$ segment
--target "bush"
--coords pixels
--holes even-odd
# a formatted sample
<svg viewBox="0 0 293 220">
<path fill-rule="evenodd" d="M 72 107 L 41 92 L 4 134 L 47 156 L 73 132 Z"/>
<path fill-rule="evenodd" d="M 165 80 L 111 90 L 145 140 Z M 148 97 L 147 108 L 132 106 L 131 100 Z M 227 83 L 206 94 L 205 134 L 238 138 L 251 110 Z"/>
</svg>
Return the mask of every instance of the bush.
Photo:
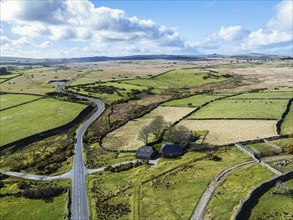
<svg viewBox="0 0 293 220">
<path fill-rule="evenodd" d="M 0 180 L 0 189 L 4 187 L 5 186 L 4 182 Z"/>
<path fill-rule="evenodd" d="M 139 166 L 143 164 L 142 162 L 138 161 L 134 163 L 131 162 L 126 164 L 122 164 L 114 167 L 110 166 L 108 166 L 103 170 L 106 171 L 115 172 L 119 172 L 126 171 Z"/>
<path fill-rule="evenodd" d="M 22 192 L 22 196 L 26 198 L 33 199 L 47 199 L 58 196 L 66 191 L 66 188 L 64 187 L 42 187 L 44 188 L 30 189 L 26 189 Z"/>
</svg>

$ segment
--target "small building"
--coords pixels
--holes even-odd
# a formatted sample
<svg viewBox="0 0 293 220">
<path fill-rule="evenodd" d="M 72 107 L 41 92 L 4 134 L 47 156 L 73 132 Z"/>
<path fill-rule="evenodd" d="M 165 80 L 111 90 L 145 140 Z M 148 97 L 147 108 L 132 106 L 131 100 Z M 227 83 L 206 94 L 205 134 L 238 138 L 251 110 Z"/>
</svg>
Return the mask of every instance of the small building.
<svg viewBox="0 0 293 220">
<path fill-rule="evenodd" d="M 158 151 L 154 148 L 150 146 L 144 146 L 140 147 L 137 151 L 135 156 L 137 157 L 135 158 L 147 160 L 155 159 L 158 155 Z"/>
<path fill-rule="evenodd" d="M 180 156 L 184 155 L 184 152 L 182 148 L 179 144 L 169 143 L 163 143 L 161 147 L 162 157 L 171 158 L 179 157 Z"/>
</svg>

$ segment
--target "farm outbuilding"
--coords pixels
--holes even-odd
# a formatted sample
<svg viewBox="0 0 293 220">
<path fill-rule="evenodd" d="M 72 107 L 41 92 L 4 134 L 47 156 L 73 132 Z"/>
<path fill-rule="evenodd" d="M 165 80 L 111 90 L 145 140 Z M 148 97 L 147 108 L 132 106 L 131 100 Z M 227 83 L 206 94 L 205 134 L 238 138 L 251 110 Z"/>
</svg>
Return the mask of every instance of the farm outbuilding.
<svg viewBox="0 0 293 220">
<path fill-rule="evenodd" d="M 184 152 L 182 148 L 179 144 L 169 143 L 166 143 L 162 144 L 161 148 L 162 156 L 168 158 L 173 158 L 181 156 L 185 153 Z"/>
<path fill-rule="evenodd" d="M 155 159 L 158 155 L 158 151 L 154 148 L 150 146 L 144 146 L 140 147 L 137 151 L 135 156 L 137 157 L 135 158 L 148 160 Z"/>
</svg>

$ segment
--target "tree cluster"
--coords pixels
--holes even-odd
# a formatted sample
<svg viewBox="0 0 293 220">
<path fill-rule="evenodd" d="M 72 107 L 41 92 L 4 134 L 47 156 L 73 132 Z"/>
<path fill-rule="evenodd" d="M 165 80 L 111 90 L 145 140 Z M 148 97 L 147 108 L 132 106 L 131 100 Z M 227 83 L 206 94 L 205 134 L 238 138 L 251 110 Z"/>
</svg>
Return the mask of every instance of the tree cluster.
<svg viewBox="0 0 293 220">
<path fill-rule="evenodd" d="M 169 129 L 166 135 L 166 141 L 174 143 L 179 144 L 184 147 L 189 145 L 190 143 L 195 141 L 196 139 L 194 135 L 192 133 L 187 127 L 179 125 L 178 127 L 178 125 L 170 128 Z"/>
<path fill-rule="evenodd" d="M 10 71 L 9 73 L 5 67 L 0 67 L 0 75 L 6 75 L 10 74 Z"/>
<path fill-rule="evenodd" d="M 163 116 L 156 116 L 148 125 L 144 126 L 140 132 L 139 131 L 138 139 L 143 141 L 146 145 L 149 141 L 149 139 L 151 135 L 153 135 L 156 141 L 159 138 L 163 131 L 167 128 L 167 124 Z"/>
</svg>

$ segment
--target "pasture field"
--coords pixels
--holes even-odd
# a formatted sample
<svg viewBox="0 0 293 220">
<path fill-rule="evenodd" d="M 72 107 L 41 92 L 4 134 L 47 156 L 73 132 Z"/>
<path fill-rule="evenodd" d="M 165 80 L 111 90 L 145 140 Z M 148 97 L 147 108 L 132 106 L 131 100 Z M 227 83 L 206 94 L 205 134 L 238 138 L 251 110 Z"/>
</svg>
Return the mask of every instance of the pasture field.
<svg viewBox="0 0 293 220">
<path fill-rule="evenodd" d="M 196 96 L 191 96 L 187 98 L 175 100 L 170 101 L 163 104 L 163 106 L 167 106 L 182 107 L 189 107 L 189 103 L 193 104 L 190 106 L 194 107 L 203 105 L 205 103 L 218 98 L 223 97 L 225 96 L 223 95 L 194 95 Z"/>
<path fill-rule="evenodd" d="M 212 197 L 208 205 L 207 210 L 205 215 L 209 219 L 221 219 L 225 220 L 227 219 L 231 219 L 231 216 L 234 216 L 236 212 L 241 201 L 245 199 L 248 195 L 250 191 L 254 189 L 257 185 L 273 177 L 274 177 L 274 173 L 269 170 L 261 165 L 253 165 L 253 166 L 246 168 L 241 169 L 236 171 L 231 174 L 216 188 L 215 193 Z"/>
<path fill-rule="evenodd" d="M 140 139 L 139 141 L 137 137 L 141 129 L 148 124 L 151 120 L 157 116 L 163 116 L 167 123 L 173 123 L 180 119 L 195 109 L 191 108 L 171 107 L 163 107 L 159 106 L 159 107 L 155 109 L 141 118 L 129 121 L 127 124 L 109 133 L 103 140 L 103 146 L 107 148 L 113 149 L 128 150 L 133 150 L 137 149 L 144 144 Z"/>
<path fill-rule="evenodd" d="M 173 88 L 183 87 L 188 86 L 190 87 L 208 83 L 215 82 L 220 82 L 226 80 L 222 73 L 216 73 L 208 71 L 201 71 L 194 69 L 177 69 L 179 70 L 174 70 L 157 76 L 153 78 L 154 80 L 170 84 Z"/>
<path fill-rule="evenodd" d="M 285 166 L 278 166 L 273 163 L 275 162 L 268 162 L 269 165 L 279 171 L 283 173 L 285 173 L 293 170 L 293 157 L 292 155 L 291 159 L 287 160 L 290 162 Z"/>
<path fill-rule="evenodd" d="M 276 121 L 254 120 L 183 120 L 178 124 L 185 126 L 191 130 L 205 130 L 209 131 L 207 136 L 205 142 L 214 145 L 218 145 L 231 143 L 248 140 L 259 139 L 277 135 L 276 130 Z"/>
<path fill-rule="evenodd" d="M 142 78 L 148 78 L 173 69 L 188 68 L 196 66 L 202 66 L 206 65 L 212 62 L 203 62 L 205 61 L 198 62 L 194 62 L 176 61 L 176 62 L 165 60 L 135 60 L 130 61 L 116 61 L 94 62 L 72 63 L 56 65 L 57 68 L 68 68 L 75 71 L 86 70 L 91 72 L 91 73 L 73 83 L 73 85 L 89 83 L 93 83 L 99 81 L 120 80 Z M 213 61 L 214 63 L 217 61 Z"/>
<path fill-rule="evenodd" d="M 220 172 L 230 166 L 249 160 L 247 156 L 235 148 L 217 153 L 217 155 L 223 159 L 217 162 L 201 158 L 206 154 L 191 152 L 186 154 L 179 159 L 175 160 L 160 160 L 156 166 L 150 167 L 143 165 L 136 168 L 118 173 L 105 172 L 88 175 L 88 180 L 90 199 L 90 208 L 94 220 L 97 214 L 101 215 L 101 209 L 106 216 L 108 211 L 100 207 L 104 207 L 108 204 L 114 206 L 120 203 L 128 206 L 131 211 L 119 218 L 122 219 L 177 219 L 179 215 L 181 219 L 188 219 L 192 213 L 195 206 L 198 200 L 210 181 Z M 95 209 L 95 201 L 99 201 L 110 196 L 113 195 L 110 199 L 104 202 Z M 112 212 L 107 215 L 116 215 Z M 167 171 L 165 175 L 160 174 Z M 128 189 L 122 193 L 127 187 Z M 173 171 L 170 170 L 176 167 Z"/>
<path fill-rule="evenodd" d="M 293 134 L 293 105 L 291 102 L 290 110 L 284 120 L 281 126 L 281 133 L 284 134 Z"/>
<path fill-rule="evenodd" d="M 157 89 L 167 89 L 173 87 L 170 84 L 163 81 L 159 81 L 154 78 L 150 78 L 148 79 L 137 79 L 127 80 L 123 80 L 124 83 L 126 83 L 139 86 L 149 87 Z"/>
<path fill-rule="evenodd" d="M 272 147 L 268 144 L 264 142 L 260 142 L 262 143 L 258 143 L 245 145 L 247 148 L 252 150 L 253 151 L 254 151 L 253 148 L 260 152 L 261 154 L 261 156 L 267 156 L 277 154 L 273 147 Z"/>
<path fill-rule="evenodd" d="M 276 118 L 280 118 L 282 114 L 285 110 L 287 105 L 287 100 L 268 100 L 270 101 L 260 100 L 219 100 L 208 105 L 204 107 L 198 111 L 189 116 L 190 119 L 205 118 Z"/>
<path fill-rule="evenodd" d="M 89 168 L 91 168 L 104 167 L 109 165 L 118 163 L 118 162 L 135 160 L 136 158 L 135 159 L 134 153 L 120 153 L 118 154 L 114 152 L 105 151 L 100 148 L 98 143 L 89 146 L 86 152 L 85 162 L 85 166 Z"/>
<path fill-rule="evenodd" d="M 74 141 L 73 139 L 76 126 L 69 130 L 65 133 L 52 136 L 40 141 L 35 142 L 25 146 L 21 148 L 21 151 L 12 152 L 8 149 L 1 152 L 0 161 L 0 170 L 23 170 L 27 173 L 42 175 L 55 175 L 60 174 L 66 172 L 70 170 L 72 166 L 72 161 L 73 147 Z"/>
<path fill-rule="evenodd" d="M 37 220 L 41 219 L 45 220 L 58 219 L 63 219 L 66 213 L 66 198 L 65 194 L 63 194 L 54 198 L 49 202 L 41 199 L 37 200 L 28 199 L 20 197 L 12 197 L 14 196 L 1 198 L 0 199 L 1 210 L 0 215 L 0 219 L 19 220 L 26 220 L 28 219 L 33 220 Z"/>
<path fill-rule="evenodd" d="M 4 197 L 0 198 L 0 207 L 1 205 L 0 219 L 6 220 L 28 220 L 26 219 L 34 220 L 45 219 L 43 220 L 58 219 L 63 219 L 66 214 L 66 194 L 64 193 L 59 196 L 53 198 L 49 200 L 35 199 L 27 199 L 23 197 L 16 197 L 12 196 Z M 39 183 L 34 181 L 28 181 L 13 177 L 11 177 L 2 181 L 6 184 L 4 188 L 0 189 L 0 193 L 15 192 L 13 193 L 20 191 L 17 185 L 21 182 L 25 182 L 31 185 L 38 186 L 42 186 L 53 185 L 48 182 Z M 59 186 L 70 186 L 70 181 L 66 180 L 58 180 L 51 182 Z"/>
<path fill-rule="evenodd" d="M 10 94 L 3 94 L 1 95 L 0 96 L 0 110 L 11 107 L 27 102 L 41 98 L 40 96 L 28 95 Z"/>
<path fill-rule="evenodd" d="M 17 107 L 1 112 L 0 118 L 1 120 L 1 137 L 0 146 L 26 137 L 34 134 L 54 128 L 60 126 L 69 122 L 75 118 L 86 106 L 84 105 L 68 102 L 64 102 L 57 100 L 47 98 L 49 99 L 44 99 Z"/>
<path fill-rule="evenodd" d="M 293 208 L 293 201 L 292 197 L 293 196 L 276 194 L 272 195 L 270 193 L 274 191 L 276 188 L 274 187 L 268 192 L 263 195 L 258 202 L 258 203 L 254 208 L 251 213 L 250 219 L 270 219 L 279 220 L 288 219 L 292 219 L 293 215 L 292 206 Z M 289 180 L 284 184 L 292 191 L 293 189 L 293 180 Z"/>
<path fill-rule="evenodd" d="M 287 98 L 289 99 L 293 97 L 293 91 L 276 91 L 274 92 L 265 92 L 251 93 L 247 93 L 239 95 L 232 97 L 233 98 Z"/>
<path fill-rule="evenodd" d="M 81 93 L 93 96 L 106 102 L 107 103 L 111 103 L 118 100 L 125 99 L 126 99 L 132 95 L 130 93 L 134 90 L 142 91 L 148 89 L 145 87 L 127 84 L 119 82 L 105 82 L 107 83 L 96 84 L 88 86 L 82 87 L 72 87 L 70 88 L 75 88 L 78 93 L 78 89 L 81 89 Z"/>
<path fill-rule="evenodd" d="M 290 138 L 281 139 L 275 140 L 270 141 L 278 146 L 283 148 L 284 147 L 288 145 L 293 143 L 293 139 L 292 137 Z"/>
<path fill-rule="evenodd" d="M 53 92 L 56 91 L 56 85 L 48 84 L 49 81 L 54 80 L 68 80 L 75 77 L 80 73 L 72 70 L 60 70 L 50 67 L 36 66 L 30 69 L 20 70 L 17 71 L 22 73 L 22 75 L 1 84 L 1 91 L 6 92 L 24 93 L 39 94 L 45 94 L 49 92 Z"/>
<path fill-rule="evenodd" d="M 0 75 L 0 79 L 6 79 L 4 80 L 9 79 L 15 77 L 19 75 L 18 73 L 13 73 L 15 74 L 11 73 L 13 74 L 4 75 Z"/>
</svg>

